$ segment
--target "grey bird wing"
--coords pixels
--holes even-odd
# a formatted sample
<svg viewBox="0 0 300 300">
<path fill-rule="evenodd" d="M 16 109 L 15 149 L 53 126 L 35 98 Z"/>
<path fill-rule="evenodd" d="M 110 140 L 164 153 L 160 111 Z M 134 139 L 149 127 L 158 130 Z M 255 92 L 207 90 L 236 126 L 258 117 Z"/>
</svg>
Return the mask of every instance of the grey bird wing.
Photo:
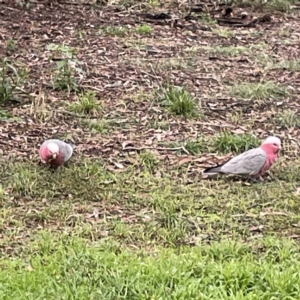
<svg viewBox="0 0 300 300">
<path fill-rule="evenodd" d="M 254 175 L 258 173 L 262 168 L 266 162 L 267 158 L 267 155 L 265 151 L 260 148 L 256 148 L 247 151 L 233 158 L 219 168 L 221 173 L 241 175 Z"/>
<path fill-rule="evenodd" d="M 58 139 L 51 139 L 46 141 L 42 144 L 52 143 L 56 143 L 59 147 L 60 151 L 62 152 L 64 156 L 64 160 L 65 162 L 70 159 L 73 153 L 73 149 L 76 147 L 72 145 Z"/>
</svg>

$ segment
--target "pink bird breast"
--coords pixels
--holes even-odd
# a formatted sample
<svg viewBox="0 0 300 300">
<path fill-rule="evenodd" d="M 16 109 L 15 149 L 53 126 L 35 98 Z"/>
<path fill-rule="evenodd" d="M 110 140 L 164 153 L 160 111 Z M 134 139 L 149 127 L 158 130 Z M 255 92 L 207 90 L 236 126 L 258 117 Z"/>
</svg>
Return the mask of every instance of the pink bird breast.
<svg viewBox="0 0 300 300">
<path fill-rule="evenodd" d="M 56 167 L 60 166 L 64 164 L 64 157 L 62 153 L 63 152 L 58 152 L 56 158 L 54 159 L 52 159 L 52 154 L 47 147 L 42 147 L 39 152 L 40 154 L 41 159 L 43 160 L 47 163 L 53 166 L 57 166 Z"/>
<path fill-rule="evenodd" d="M 257 175 L 258 176 L 262 175 L 263 174 L 270 169 L 273 164 L 277 159 L 277 154 L 279 150 L 279 146 L 272 144 L 262 144 L 260 148 L 264 150 L 266 152 L 267 156 L 266 162 L 260 171 Z"/>
<path fill-rule="evenodd" d="M 50 158 L 52 154 L 51 153 L 48 149 L 48 148 L 44 146 L 45 147 L 40 148 L 39 152 L 41 159 L 47 162 Z"/>
<path fill-rule="evenodd" d="M 63 152 L 60 152 L 56 155 L 58 156 L 54 159 L 51 159 L 49 163 L 53 166 L 57 166 L 56 167 L 60 166 L 64 164 L 64 157 L 62 153 Z"/>
</svg>

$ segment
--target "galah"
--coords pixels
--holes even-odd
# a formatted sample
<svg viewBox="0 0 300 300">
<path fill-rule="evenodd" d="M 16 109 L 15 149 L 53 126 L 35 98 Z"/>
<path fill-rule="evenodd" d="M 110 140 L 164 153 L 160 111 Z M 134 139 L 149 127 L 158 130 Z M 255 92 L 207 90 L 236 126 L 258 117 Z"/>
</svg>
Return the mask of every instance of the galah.
<svg viewBox="0 0 300 300">
<path fill-rule="evenodd" d="M 73 153 L 73 148 L 74 150 L 75 146 L 67 143 L 58 139 L 49 139 L 51 140 L 46 140 L 41 146 L 39 150 L 39 153 L 41 160 L 51 165 L 51 166 L 58 167 L 63 165 L 66 161 L 70 159 Z"/>
<path fill-rule="evenodd" d="M 208 174 L 212 174 L 221 173 L 226 174 L 245 175 L 249 175 L 253 179 L 261 178 L 261 177 L 272 165 L 277 159 L 277 155 L 281 147 L 281 143 L 280 139 L 274 136 L 270 136 L 262 143 L 260 147 L 252 149 L 240 154 L 239 155 L 220 165 L 213 167 L 208 168 L 202 173 Z"/>
</svg>

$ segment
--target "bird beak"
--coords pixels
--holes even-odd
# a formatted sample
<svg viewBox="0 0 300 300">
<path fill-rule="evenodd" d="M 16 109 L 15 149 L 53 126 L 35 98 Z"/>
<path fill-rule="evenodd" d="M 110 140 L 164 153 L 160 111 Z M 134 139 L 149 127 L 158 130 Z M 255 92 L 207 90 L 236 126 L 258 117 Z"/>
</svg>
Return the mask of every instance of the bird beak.
<svg viewBox="0 0 300 300">
<path fill-rule="evenodd" d="M 56 159 L 57 155 L 57 153 L 54 153 L 55 154 L 52 154 L 51 158 L 48 160 L 49 164 L 52 160 Z"/>
<path fill-rule="evenodd" d="M 46 161 L 42 159 L 41 158 L 41 162 L 44 164 L 46 164 Z"/>
</svg>

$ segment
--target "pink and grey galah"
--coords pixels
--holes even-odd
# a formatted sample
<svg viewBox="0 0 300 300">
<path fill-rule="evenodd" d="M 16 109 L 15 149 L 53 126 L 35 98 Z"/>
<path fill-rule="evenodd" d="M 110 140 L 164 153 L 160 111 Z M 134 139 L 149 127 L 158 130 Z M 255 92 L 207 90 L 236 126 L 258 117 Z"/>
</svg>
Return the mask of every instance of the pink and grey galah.
<svg viewBox="0 0 300 300">
<path fill-rule="evenodd" d="M 58 139 L 49 139 L 44 142 L 41 146 L 39 150 L 39 153 L 41 160 L 52 166 L 57 167 L 61 166 L 67 161 L 70 159 L 73 153 L 73 148 L 74 150 L 75 146 L 67 143 Z"/>
<path fill-rule="evenodd" d="M 281 147 L 281 143 L 280 139 L 274 136 L 271 136 L 264 140 L 260 147 L 252 149 L 240 154 L 239 155 L 220 165 L 213 167 L 208 168 L 202 173 L 209 174 L 215 174 L 220 173 L 224 174 L 247 175 L 254 179 L 262 179 L 261 177 L 266 171 L 270 169 L 273 164 L 277 159 L 277 155 Z"/>
</svg>

